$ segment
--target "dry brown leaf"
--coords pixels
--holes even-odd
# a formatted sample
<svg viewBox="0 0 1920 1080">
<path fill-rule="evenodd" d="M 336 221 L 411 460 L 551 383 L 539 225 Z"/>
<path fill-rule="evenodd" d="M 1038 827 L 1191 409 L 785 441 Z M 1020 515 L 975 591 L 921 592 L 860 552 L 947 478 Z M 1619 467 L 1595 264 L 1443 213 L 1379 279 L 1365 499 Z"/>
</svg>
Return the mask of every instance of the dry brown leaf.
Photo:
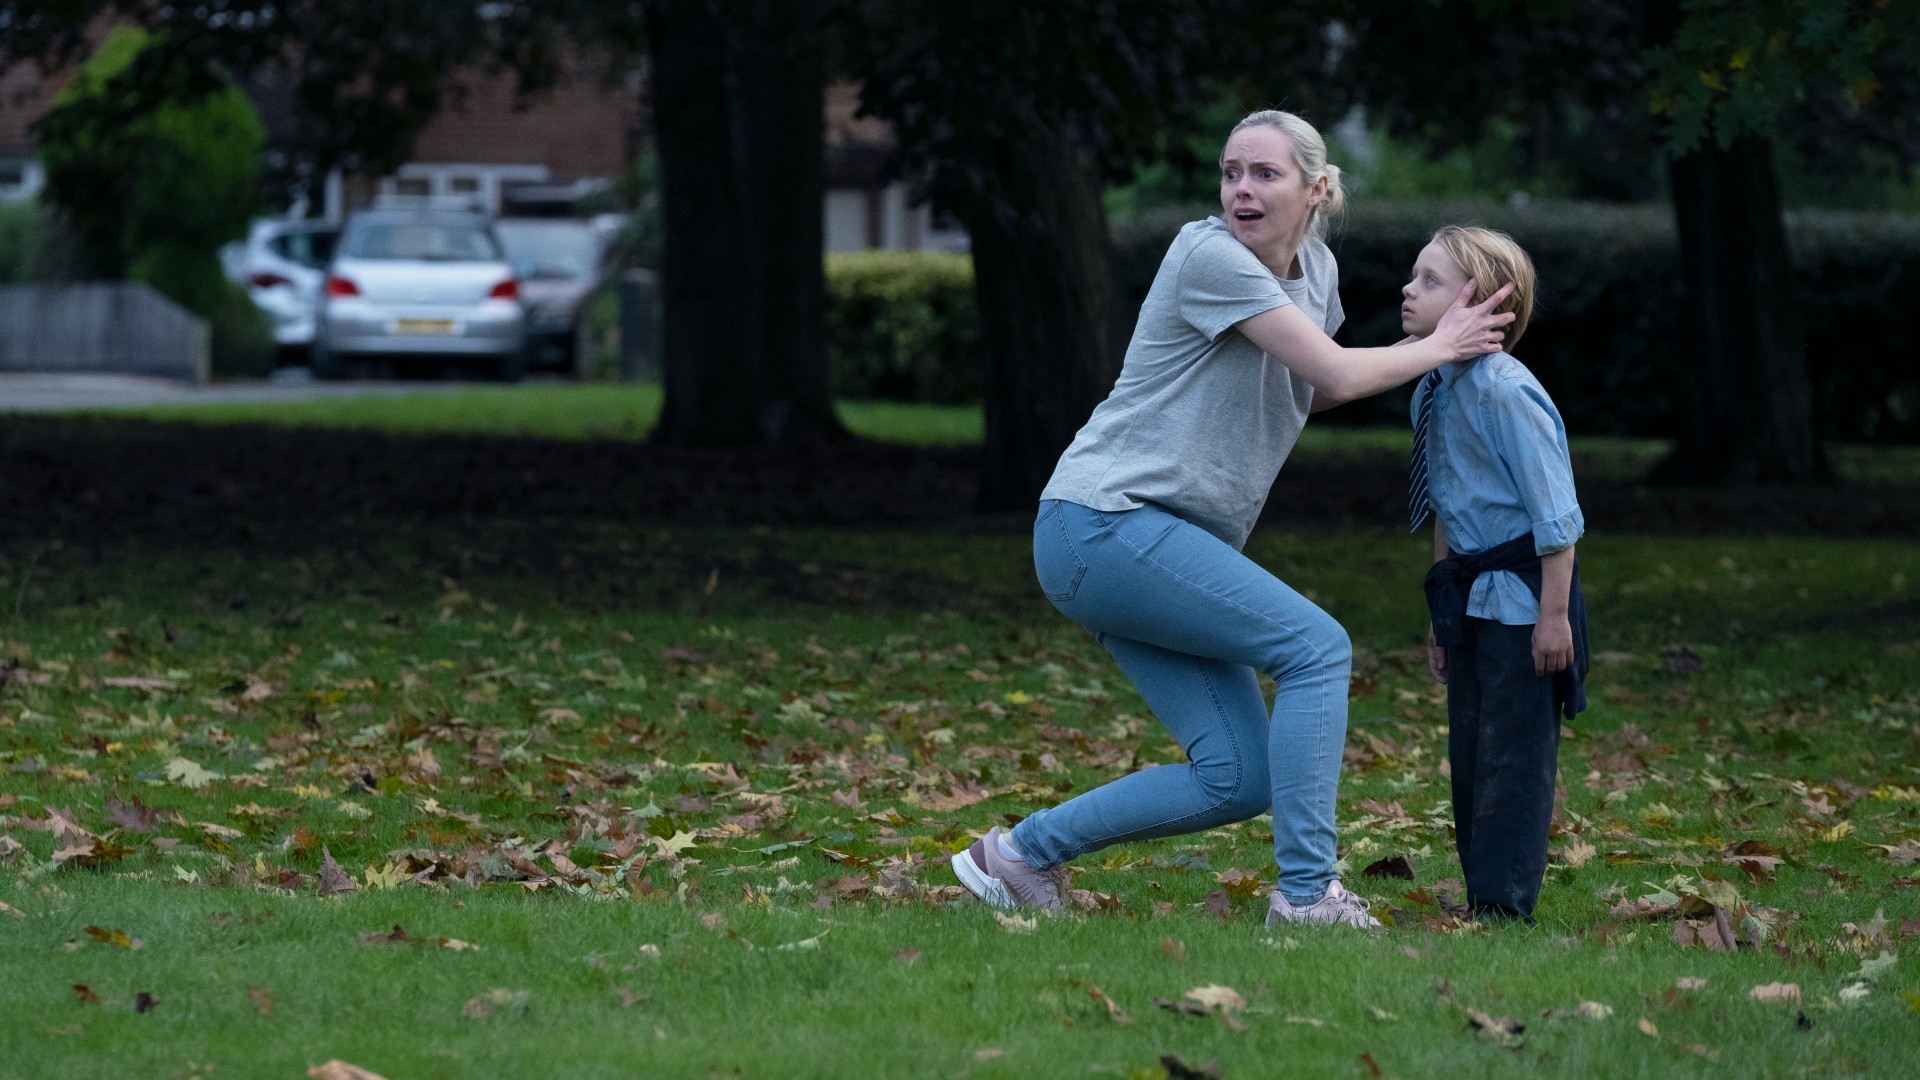
<svg viewBox="0 0 1920 1080">
<path fill-rule="evenodd" d="M 1659 1029 L 1647 1017 L 1643 1016 L 1638 1019 L 1638 1027 L 1641 1032 L 1650 1037 L 1659 1038 Z"/>
<path fill-rule="evenodd" d="M 1594 857 L 1597 853 L 1595 846 L 1584 841 L 1576 840 L 1565 848 L 1562 853 L 1562 857 L 1566 865 L 1573 867 L 1578 867 L 1583 865 Z"/>
<path fill-rule="evenodd" d="M 355 893 L 358 886 L 353 876 L 349 874 L 333 859 L 327 845 L 323 843 L 323 860 L 319 870 L 318 896 L 325 897 Z"/>
<path fill-rule="evenodd" d="M 247 986 L 247 992 L 248 996 L 255 1006 L 261 1016 L 272 1016 L 275 1009 L 274 995 L 270 989 L 259 986 Z"/>
<path fill-rule="evenodd" d="M 1163 955 L 1174 963 L 1186 963 L 1187 951 L 1184 941 L 1169 936 L 1164 938 L 1160 946 L 1160 950 Z"/>
<path fill-rule="evenodd" d="M 74 983 L 72 988 L 80 1002 L 84 1004 L 96 1005 L 101 1004 L 96 992 L 87 984 L 81 983 Z"/>
<path fill-rule="evenodd" d="M 894 958 L 897 962 L 910 966 L 918 962 L 922 955 L 920 950 L 912 948 L 906 948 L 894 952 Z"/>
<path fill-rule="evenodd" d="M 309 1068 L 308 1075 L 315 1080 L 387 1080 L 383 1076 L 356 1065 L 336 1059 Z"/>
<path fill-rule="evenodd" d="M 1748 992 L 1750 1000 L 1767 1003 L 1799 1003 L 1801 999 L 1801 991 L 1797 984 L 1777 982 L 1755 986 Z"/>
</svg>

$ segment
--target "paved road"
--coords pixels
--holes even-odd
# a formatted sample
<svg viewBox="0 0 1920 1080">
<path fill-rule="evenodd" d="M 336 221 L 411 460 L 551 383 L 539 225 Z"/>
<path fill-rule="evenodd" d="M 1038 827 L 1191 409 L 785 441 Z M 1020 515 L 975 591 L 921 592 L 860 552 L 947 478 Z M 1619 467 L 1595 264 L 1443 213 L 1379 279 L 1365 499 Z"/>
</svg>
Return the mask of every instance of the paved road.
<svg viewBox="0 0 1920 1080">
<path fill-rule="evenodd" d="M 364 381 L 319 382 L 305 376 L 304 369 L 294 369 L 299 374 L 246 383 L 194 386 L 170 380 L 138 376 L 89 374 L 20 373 L 0 372 L 0 413 L 143 407 L 155 405 L 187 405 L 232 402 L 287 402 L 326 398 L 415 395 L 453 392 L 476 384 L 449 381 L 423 382 Z"/>
</svg>

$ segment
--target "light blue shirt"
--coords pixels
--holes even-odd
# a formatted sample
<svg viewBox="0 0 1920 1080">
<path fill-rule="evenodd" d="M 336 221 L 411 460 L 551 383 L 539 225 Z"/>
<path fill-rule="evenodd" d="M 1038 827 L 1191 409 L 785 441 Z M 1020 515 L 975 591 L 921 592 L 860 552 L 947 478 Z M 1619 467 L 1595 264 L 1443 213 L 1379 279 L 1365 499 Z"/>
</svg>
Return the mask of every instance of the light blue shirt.
<svg viewBox="0 0 1920 1080">
<path fill-rule="evenodd" d="M 1574 545 L 1584 533 L 1584 519 L 1577 502 L 1564 424 L 1549 396 L 1527 368 L 1504 351 L 1441 366 L 1426 440 L 1429 498 L 1453 552 L 1476 554 L 1531 531 L 1538 554 L 1550 554 Z M 1480 575 L 1473 584 L 1466 614 L 1511 626 L 1537 623 L 1540 605 L 1530 589 L 1514 573 L 1502 571 Z M 1416 388 L 1410 414 L 1417 420 L 1423 394 Z"/>
</svg>

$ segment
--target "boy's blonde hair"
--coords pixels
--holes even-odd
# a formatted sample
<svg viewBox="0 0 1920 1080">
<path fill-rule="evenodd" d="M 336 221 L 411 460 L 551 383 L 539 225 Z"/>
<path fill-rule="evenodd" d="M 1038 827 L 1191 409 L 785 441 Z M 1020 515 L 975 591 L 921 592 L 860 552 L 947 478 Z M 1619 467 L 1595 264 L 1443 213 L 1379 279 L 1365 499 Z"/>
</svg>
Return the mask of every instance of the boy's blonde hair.
<svg viewBox="0 0 1920 1080">
<path fill-rule="evenodd" d="M 1441 247 L 1475 285 L 1472 303 L 1480 303 L 1506 283 L 1513 282 L 1514 290 L 1495 310 L 1515 313 L 1514 321 L 1506 327 L 1505 350 L 1510 351 L 1517 344 L 1527 327 L 1533 310 L 1536 280 L 1535 268 L 1528 254 L 1506 233 L 1484 227 L 1449 225 L 1436 230 L 1431 242 Z"/>
</svg>

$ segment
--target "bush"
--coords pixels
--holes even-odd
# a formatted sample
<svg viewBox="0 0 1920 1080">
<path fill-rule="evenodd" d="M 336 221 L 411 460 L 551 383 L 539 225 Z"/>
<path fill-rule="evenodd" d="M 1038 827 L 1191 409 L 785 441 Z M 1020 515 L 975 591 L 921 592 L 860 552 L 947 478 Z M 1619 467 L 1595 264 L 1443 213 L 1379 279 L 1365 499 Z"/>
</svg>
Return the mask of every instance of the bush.
<svg viewBox="0 0 1920 1080">
<path fill-rule="evenodd" d="M 174 244 L 154 246 L 133 263 L 128 275 L 130 280 L 146 282 L 181 306 L 207 320 L 211 373 L 217 377 L 262 377 L 272 372 L 278 358 L 269 320 L 244 291 L 226 278 L 216 257 L 196 248 Z"/>
<path fill-rule="evenodd" d="M 1416 254 L 1440 223 L 1478 223 L 1510 232 L 1529 252 L 1540 272 L 1536 314 L 1517 351 L 1554 397 L 1571 430 L 1593 434 L 1671 436 L 1694 387 L 1692 367 L 1680 357 L 1684 290 L 1671 214 L 1666 207 L 1539 203 L 1523 208 L 1477 202 L 1375 202 L 1356 206 L 1329 239 L 1340 261 L 1341 295 L 1349 319 L 1336 339 L 1346 345 L 1387 345 L 1399 339 L 1399 289 Z M 1920 332 L 1904 314 L 1904 300 L 1920 289 L 1920 219 L 1882 214 L 1813 212 L 1789 215 L 1789 240 L 1800 294 L 1810 316 L 1809 361 L 1816 390 L 1816 413 L 1823 437 L 1842 440 L 1920 441 Z M 1210 212 L 1199 209 L 1143 214 L 1115 227 L 1115 273 L 1123 303 L 1138 307 L 1177 228 Z M 1341 407 L 1324 418 L 1338 422 L 1406 423 L 1408 390 Z"/>
<path fill-rule="evenodd" d="M 949 253 L 876 251 L 827 255 L 827 332 L 829 384 L 835 397 L 904 400 L 948 404 L 976 401 L 980 398 L 979 335 L 974 303 L 972 265 L 969 256 Z"/>
<path fill-rule="evenodd" d="M 36 199 L 0 203 L 0 285 L 73 280 L 79 259 L 77 240 L 56 213 Z"/>
</svg>

